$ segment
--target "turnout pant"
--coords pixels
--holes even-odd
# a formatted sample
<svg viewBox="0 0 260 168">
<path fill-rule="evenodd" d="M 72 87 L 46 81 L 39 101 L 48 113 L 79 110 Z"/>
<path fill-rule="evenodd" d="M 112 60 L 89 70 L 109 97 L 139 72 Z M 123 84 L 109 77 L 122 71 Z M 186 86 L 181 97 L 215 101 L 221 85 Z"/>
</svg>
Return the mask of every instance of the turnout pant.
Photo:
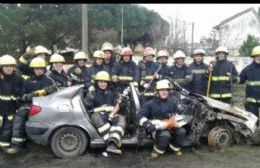
<svg viewBox="0 0 260 168">
<path fill-rule="evenodd" d="M 91 120 L 92 120 L 94 125 L 97 129 L 100 134 L 104 140 L 108 144 L 112 142 L 116 144 L 118 148 L 120 148 L 122 144 L 122 137 L 124 136 L 124 132 L 126 125 L 126 121 L 124 116 L 119 114 L 118 114 L 114 117 L 112 121 L 109 121 L 107 113 L 100 112 L 96 113 L 95 112 L 91 114 Z"/>
<path fill-rule="evenodd" d="M 26 105 L 19 108 L 17 113 L 15 114 L 13 126 L 12 139 L 11 143 L 21 147 L 25 145 L 24 144 L 26 140 L 26 135 L 25 126 L 26 122 L 28 119 L 29 106 Z"/>
<path fill-rule="evenodd" d="M 258 118 L 259 116 L 260 103 L 256 103 L 246 102 L 245 105 L 245 109 L 250 112 L 251 112 L 257 116 Z"/>
<path fill-rule="evenodd" d="M 155 132 L 155 137 L 154 135 L 155 140 L 154 149 L 157 153 L 164 154 L 165 150 L 169 147 L 170 149 L 175 150 L 176 147 L 179 148 L 182 146 L 182 142 L 185 140 L 186 130 L 183 128 L 176 128 L 171 131 L 165 130 L 159 130 Z"/>
<path fill-rule="evenodd" d="M 2 147 L 9 146 L 10 144 L 12 133 L 13 117 L 15 115 L 11 114 L 9 115 L 5 114 L 4 115 L 0 115 L 0 147 Z"/>
</svg>

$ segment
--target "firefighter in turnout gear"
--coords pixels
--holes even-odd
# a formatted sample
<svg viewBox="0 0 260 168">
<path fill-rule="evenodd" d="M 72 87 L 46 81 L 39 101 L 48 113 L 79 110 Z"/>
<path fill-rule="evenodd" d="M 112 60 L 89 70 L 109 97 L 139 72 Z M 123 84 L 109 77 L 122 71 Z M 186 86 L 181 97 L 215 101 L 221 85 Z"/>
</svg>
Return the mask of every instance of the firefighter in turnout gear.
<svg viewBox="0 0 260 168">
<path fill-rule="evenodd" d="M 94 87 L 95 89 L 87 93 L 86 100 L 86 108 L 90 113 L 91 120 L 93 121 L 94 126 L 95 126 L 105 142 L 107 143 L 107 147 L 106 151 L 117 154 L 122 154 L 122 150 L 120 149 L 122 144 L 122 138 L 124 135 L 124 131 L 126 126 L 125 117 L 120 114 L 116 114 L 120 111 L 120 106 L 117 101 L 117 95 L 112 90 L 108 89 L 108 85 L 109 85 L 111 81 L 109 73 L 105 71 L 99 71 L 95 76 L 94 81 L 95 79 Z"/>
<path fill-rule="evenodd" d="M 54 93 L 57 89 L 55 82 L 49 77 L 45 75 L 46 69 L 46 62 L 43 58 L 39 57 L 35 57 L 30 63 L 30 66 L 33 70 L 34 74 L 31 78 L 25 81 L 24 88 L 24 92 L 20 100 L 24 102 L 24 103 L 18 110 L 16 114 L 15 114 L 13 127 L 12 131 L 11 147 L 5 151 L 9 154 L 15 154 L 17 153 L 24 147 L 26 139 L 25 124 L 28 119 L 29 115 L 29 107 L 32 101 L 32 98 L 35 97 L 44 96 L 48 94 Z"/>
<path fill-rule="evenodd" d="M 139 73 L 137 65 L 132 61 L 132 57 L 133 53 L 131 49 L 127 47 L 126 47 L 124 48 L 123 48 L 120 55 L 121 55 L 121 58 L 119 62 L 118 62 L 113 66 L 111 74 L 112 74 L 112 82 L 113 82 L 116 89 L 120 92 L 126 88 L 129 84 L 129 82 L 133 82 L 133 85 L 138 88 L 139 76 L 140 78 Z"/>
<path fill-rule="evenodd" d="M 150 47 L 148 47 L 144 49 L 143 56 L 143 60 L 139 61 L 138 66 L 140 74 L 140 92 L 142 92 L 146 91 L 143 95 L 142 99 L 142 103 L 153 98 L 155 94 L 154 91 L 154 89 L 156 81 L 154 80 L 155 74 L 159 67 L 157 63 L 153 62 L 153 60 L 156 55 L 156 53 L 154 49 Z M 150 82 L 153 81 L 152 83 Z"/>
<path fill-rule="evenodd" d="M 175 115 L 181 111 L 178 108 L 178 103 L 176 98 L 170 95 L 170 91 L 172 88 L 171 82 L 166 79 L 162 79 L 156 83 L 156 95 L 153 99 L 148 101 L 142 106 L 140 111 L 138 115 L 140 127 L 141 125 L 147 132 L 152 134 L 153 139 L 155 140 L 153 150 L 151 154 L 151 159 L 155 159 L 164 154 L 167 148 L 177 153 L 177 155 L 182 155 L 180 150 L 185 142 L 187 148 L 191 143 L 186 140 L 186 130 L 183 128 L 178 126 Z"/>
<path fill-rule="evenodd" d="M 105 71 L 109 72 L 109 70 L 104 64 L 104 59 L 105 55 L 103 51 L 99 50 L 96 50 L 93 55 L 94 59 L 94 62 L 92 66 L 87 69 L 84 75 L 84 84 L 86 89 L 89 90 L 89 88 L 92 89 L 92 86 L 91 88 L 89 87 L 93 84 L 95 75 L 100 71 Z"/>
<path fill-rule="evenodd" d="M 48 71 L 48 76 L 50 76 L 59 86 L 64 87 L 71 86 L 72 82 L 68 80 L 68 79 L 67 75 L 63 69 L 63 65 L 65 62 L 65 61 L 64 57 L 58 54 L 53 54 L 50 58 L 49 64 L 50 63 L 51 65 L 49 73 Z"/>
<path fill-rule="evenodd" d="M 76 53 L 73 58 L 74 62 L 74 65 L 68 69 L 67 73 L 68 77 L 72 82 L 72 85 L 75 85 L 83 83 L 84 79 L 84 75 L 87 69 L 86 64 L 88 56 L 82 51 L 80 51 Z"/>
<path fill-rule="evenodd" d="M 9 55 L 5 55 L 0 58 L 0 113 L 0 149 L 1 147 L 4 151 L 9 147 L 11 140 L 12 132 L 13 118 L 17 109 L 19 105 L 18 98 L 21 97 L 23 91 L 23 87 L 24 81 L 22 77 L 16 74 L 15 70 L 16 66 L 16 62 L 15 58 Z"/>
<path fill-rule="evenodd" d="M 29 66 L 31 60 L 36 57 L 39 56 L 46 60 L 47 56 L 51 55 L 50 54 L 49 50 L 46 48 L 40 45 L 33 48 L 32 49 L 29 45 L 27 48 L 25 54 L 22 55 L 19 59 L 18 63 L 18 67 L 19 71 L 24 79 L 26 80 L 32 75 L 31 68 Z"/>
<path fill-rule="evenodd" d="M 171 67 L 170 68 L 170 80 L 178 83 L 183 87 L 187 89 L 189 84 L 192 80 L 192 76 L 191 72 L 189 68 L 185 63 L 185 61 L 186 55 L 180 50 L 178 50 L 173 56 L 173 57 L 175 61 L 173 66 Z"/>
<path fill-rule="evenodd" d="M 111 72 L 112 68 L 116 61 L 116 57 L 114 56 L 113 51 L 114 49 L 112 44 L 108 42 L 104 42 L 106 43 L 103 43 L 101 51 L 102 50 L 104 53 L 104 65 L 109 69 L 109 73 Z"/>
<path fill-rule="evenodd" d="M 251 112 L 257 116 L 259 117 L 260 101 L 260 46 L 255 46 L 257 47 L 254 47 L 251 53 L 251 57 L 253 57 L 254 61 L 243 69 L 240 74 L 240 84 L 242 84 L 246 82 L 247 86 L 246 87 L 246 97 L 245 108 L 246 110 Z"/>
<path fill-rule="evenodd" d="M 158 79 L 165 79 L 165 78 L 170 76 L 170 68 L 167 64 L 168 58 L 169 58 L 169 54 L 168 51 L 164 50 L 161 50 L 157 53 L 156 58 L 157 62 L 159 63 L 160 69 L 158 72 L 158 73 L 155 74 L 155 78 Z"/>
<path fill-rule="evenodd" d="M 209 68 L 209 71 L 212 71 L 211 83 L 210 92 L 210 97 L 223 102 L 231 104 L 232 96 L 232 87 L 233 82 L 234 82 L 238 83 L 239 81 L 238 73 L 233 63 L 227 60 L 227 56 L 229 53 L 226 47 L 220 47 L 217 48 L 215 52 L 216 56 L 216 63 L 214 63 L 213 68 Z"/>
<path fill-rule="evenodd" d="M 192 74 L 192 80 L 189 84 L 189 90 L 194 93 L 200 94 L 205 96 L 206 95 L 207 87 L 207 79 L 208 81 L 207 74 L 208 70 L 207 72 L 209 66 L 203 62 L 203 56 L 205 56 L 205 50 L 201 49 L 198 49 L 194 50 L 192 55 L 193 59 L 193 63 L 190 64 L 189 67 Z"/>
</svg>

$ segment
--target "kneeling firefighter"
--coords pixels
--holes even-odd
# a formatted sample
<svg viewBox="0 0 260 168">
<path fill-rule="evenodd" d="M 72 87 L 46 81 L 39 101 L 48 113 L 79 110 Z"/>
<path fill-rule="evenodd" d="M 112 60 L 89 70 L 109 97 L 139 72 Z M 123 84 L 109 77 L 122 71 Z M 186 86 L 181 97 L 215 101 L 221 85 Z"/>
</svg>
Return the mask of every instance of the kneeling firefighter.
<svg viewBox="0 0 260 168">
<path fill-rule="evenodd" d="M 124 136 L 124 132 L 126 125 L 125 117 L 121 114 L 117 114 L 120 109 L 120 100 L 121 99 L 117 100 L 117 95 L 109 89 L 108 90 L 108 86 L 111 80 L 108 72 L 104 71 L 99 71 L 96 75 L 94 79 L 95 83 L 94 84 L 94 90 L 89 91 L 86 97 L 86 108 L 90 113 L 90 117 L 93 122 L 94 126 L 98 129 L 98 131 L 104 140 L 107 144 L 107 148 L 106 151 L 117 154 L 122 154 L 121 148 L 122 142 L 122 137 Z"/>
<path fill-rule="evenodd" d="M 170 91 L 172 87 L 171 83 L 166 79 L 156 82 L 156 95 L 153 99 L 146 102 L 141 109 L 138 117 L 140 126 L 144 127 L 147 132 L 152 134 L 153 139 L 155 139 L 153 150 L 151 154 L 151 159 L 155 159 L 164 154 L 167 148 L 168 148 L 172 151 L 176 152 L 177 155 L 181 155 L 181 150 L 180 152 L 181 147 L 188 147 L 192 146 L 192 142 L 186 139 L 186 130 L 178 125 L 176 115 L 180 112 L 178 108 L 178 102 L 176 98 L 170 95 Z"/>
<path fill-rule="evenodd" d="M 32 98 L 35 97 L 44 96 L 48 94 L 55 93 L 53 92 L 57 91 L 57 87 L 55 83 L 51 78 L 46 75 L 45 76 L 46 70 L 46 63 L 44 59 L 40 57 L 36 57 L 31 61 L 30 66 L 33 70 L 34 75 L 32 77 L 25 81 L 24 88 L 24 92 L 21 98 L 21 101 L 25 103 L 20 107 L 15 115 L 13 125 L 13 129 L 11 143 L 11 147 L 5 151 L 9 154 L 15 154 L 17 153 L 24 147 L 26 139 L 25 124 L 28 119 L 29 115 L 29 107 L 32 102 Z"/>
</svg>

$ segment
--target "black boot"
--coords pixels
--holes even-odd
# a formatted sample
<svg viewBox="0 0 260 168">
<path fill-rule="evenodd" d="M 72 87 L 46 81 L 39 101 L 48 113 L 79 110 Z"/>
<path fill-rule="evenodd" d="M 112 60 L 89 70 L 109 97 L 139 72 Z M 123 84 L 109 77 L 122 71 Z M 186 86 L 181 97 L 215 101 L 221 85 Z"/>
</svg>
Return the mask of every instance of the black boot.
<svg viewBox="0 0 260 168">
<path fill-rule="evenodd" d="M 117 147 L 115 143 L 111 142 L 112 143 L 109 143 L 107 148 L 106 151 L 112 153 L 121 155 L 122 154 L 122 150 L 118 148 Z"/>
</svg>

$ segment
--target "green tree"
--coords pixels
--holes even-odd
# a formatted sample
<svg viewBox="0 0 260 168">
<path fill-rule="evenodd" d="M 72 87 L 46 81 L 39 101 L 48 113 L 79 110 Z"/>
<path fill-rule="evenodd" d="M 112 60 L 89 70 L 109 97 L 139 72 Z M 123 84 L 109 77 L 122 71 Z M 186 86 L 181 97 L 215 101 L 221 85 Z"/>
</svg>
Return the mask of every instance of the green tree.
<svg viewBox="0 0 260 168">
<path fill-rule="evenodd" d="M 260 44 L 259 41 L 259 39 L 252 35 L 248 35 L 246 40 L 245 40 L 241 46 L 239 52 L 240 50 L 240 54 L 246 56 L 250 56 L 252 49 L 256 46 Z"/>
</svg>

